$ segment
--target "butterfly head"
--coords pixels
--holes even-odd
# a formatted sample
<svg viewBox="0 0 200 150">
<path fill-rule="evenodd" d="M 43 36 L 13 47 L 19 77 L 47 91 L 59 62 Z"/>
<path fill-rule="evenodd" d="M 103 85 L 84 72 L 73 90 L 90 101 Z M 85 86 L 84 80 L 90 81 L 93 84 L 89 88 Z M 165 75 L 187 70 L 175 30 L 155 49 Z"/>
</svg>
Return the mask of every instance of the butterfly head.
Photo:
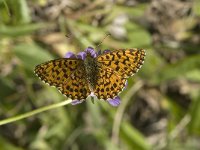
<svg viewBox="0 0 200 150">
<path fill-rule="evenodd" d="M 95 58 L 100 55 L 106 53 L 110 52 L 111 51 L 107 49 L 103 51 L 100 50 L 96 52 L 94 48 L 90 47 L 86 48 L 84 52 L 86 53 L 86 56 Z"/>
<path fill-rule="evenodd" d="M 94 49 L 95 48 L 89 47 L 85 49 L 86 57 L 93 57 L 93 58 L 97 57 L 97 54 Z"/>
<path fill-rule="evenodd" d="M 81 52 L 76 55 L 73 54 L 74 58 L 78 58 L 84 60 L 88 58 L 96 58 L 97 57 L 97 53 L 95 51 L 92 47 L 90 47 L 86 48 L 83 52 Z M 71 55 L 72 55 L 70 52 L 66 54 L 71 56 L 69 57 L 64 57 L 67 58 L 72 58 Z"/>
</svg>

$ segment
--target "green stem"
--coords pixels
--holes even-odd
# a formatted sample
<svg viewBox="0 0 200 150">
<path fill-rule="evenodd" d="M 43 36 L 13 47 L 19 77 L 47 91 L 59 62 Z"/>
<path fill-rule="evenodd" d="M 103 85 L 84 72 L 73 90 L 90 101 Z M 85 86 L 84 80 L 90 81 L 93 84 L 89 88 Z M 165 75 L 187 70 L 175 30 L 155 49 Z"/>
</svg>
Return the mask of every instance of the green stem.
<svg viewBox="0 0 200 150">
<path fill-rule="evenodd" d="M 65 101 L 50 105 L 42 107 L 32 111 L 13 117 L 9 117 L 11 118 L 5 119 L 0 121 L 0 126 L 6 124 L 19 120 L 29 117 L 42 112 L 52 109 L 59 107 L 64 106 L 71 103 L 73 101 L 71 100 L 65 100 Z"/>
<path fill-rule="evenodd" d="M 3 2 L 5 6 L 6 10 L 8 14 L 8 16 L 11 16 L 10 13 L 8 6 L 5 0 L 3 0 Z"/>
</svg>

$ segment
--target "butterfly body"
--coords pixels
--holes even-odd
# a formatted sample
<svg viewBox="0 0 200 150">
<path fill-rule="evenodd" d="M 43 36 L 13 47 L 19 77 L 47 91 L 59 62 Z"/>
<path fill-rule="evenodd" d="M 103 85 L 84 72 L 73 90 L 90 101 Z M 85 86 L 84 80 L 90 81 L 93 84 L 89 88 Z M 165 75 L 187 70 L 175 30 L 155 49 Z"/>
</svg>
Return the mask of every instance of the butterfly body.
<svg viewBox="0 0 200 150">
<path fill-rule="evenodd" d="M 84 61 L 84 65 L 86 76 L 89 86 L 90 90 L 93 92 L 96 85 L 98 79 L 99 69 L 96 59 L 91 56 L 90 53 L 87 53 L 87 55 Z"/>
<path fill-rule="evenodd" d="M 124 88 L 127 82 L 127 78 L 135 74 L 139 70 L 143 63 L 145 55 L 145 51 L 142 49 L 120 49 L 108 52 L 105 52 L 97 56 L 92 47 L 88 47 L 85 52 L 82 58 L 77 57 L 69 58 L 62 58 L 54 60 L 49 61 L 36 66 L 35 71 L 36 75 L 43 81 L 48 84 L 55 87 L 63 94 L 73 100 L 85 100 L 88 96 L 92 94 L 96 95 L 98 99 L 102 99 L 106 100 L 115 98 Z"/>
</svg>

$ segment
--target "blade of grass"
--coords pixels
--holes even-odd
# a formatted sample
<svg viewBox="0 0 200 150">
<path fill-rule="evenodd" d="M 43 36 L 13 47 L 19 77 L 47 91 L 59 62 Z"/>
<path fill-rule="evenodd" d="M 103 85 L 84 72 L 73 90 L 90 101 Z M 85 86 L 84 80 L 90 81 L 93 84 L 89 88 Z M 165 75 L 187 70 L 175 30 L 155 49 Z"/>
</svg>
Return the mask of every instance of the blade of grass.
<svg viewBox="0 0 200 150">
<path fill-rule="evenodd" d="M 29 24 L 14 26 L 7 26 L 1 25 L 0 28 L 0 35 L 3 36 L 9 36 L 13 37 L 25 35 L 29 35 L 31 33 L 35 32 L 35 31 L 43 28 L 47 26 L 47 24 L 39 23 L 35 24 Z M 49 29 L 51 26 L 49 23 L 48 26 L 50 26 Z"/>
<path fill-rule="evenodd" d="M 0 122 L 0 126 L 3 125 L 13 122 L 26 118 L 27 118 L 36 114 L 49 110 L 63 106 L 64 106 L 71 103 L 73 101 L 71 100 L 65 100 L 65 101 L 50 105 L 42 107 L 32 111 L 16 116 L 8 118 L 8 119 L 1 120 Z"/>
<path fill-rule="evenodd" d="M 10 13 L 8 6 L 5 0 L 3 0 L 3 3 L 5 6 L 8 16 L 11 16 Z"/>
<path fill-rule="evenodd" d="M 191 108 L 190 112 L 189 112 L 191 116 L 191 121 L 188 127 L 189 128 L 189 132 L 192 134 L 196 135 L 200 135 L 200 121 L 199 117 L 200 113 L 200 94 L 193 102 Z"/>
</svg>

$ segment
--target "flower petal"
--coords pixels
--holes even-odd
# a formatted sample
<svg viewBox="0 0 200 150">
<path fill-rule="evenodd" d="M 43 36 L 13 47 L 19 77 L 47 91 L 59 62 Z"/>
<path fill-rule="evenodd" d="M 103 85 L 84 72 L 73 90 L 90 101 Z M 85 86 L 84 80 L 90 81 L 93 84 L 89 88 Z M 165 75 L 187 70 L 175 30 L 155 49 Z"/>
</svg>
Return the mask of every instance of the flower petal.
<svg viewBox="0 0 200 150">
<path fill-rule="evenodd" d="M 77 58 L 84 60 L 86 57 L 86 52 L 81 52 L 77 54 Z"/>
<path fill-rule="evenodd" d="M 108 99 L 109 104 L 115 107 L 119 106 L 121 102 L 120 98 L 118 97 L 120 96 L 117 96 L 113 99 Z"/>
<path fill-rule="evenodd" d="M 97 57 L 97 54 L 94 49 L 95 48 L 89 47 L 85 49 L 85 50 L 86 53 L 90 53 L 93 58 Z"/>
<path fill-rule="evenodd" d="M 85 100 L 72 100 L 71 105 L 75 105 L 80 104 Z"/>
<path fill-rule="evenodd" d="M 76 55 L 75 54 L 71 52 L 67 52 L 64 57 L 65 58 L 76 58 Z"/>
<path fill-rule="evenodd" d="M 103 51 L 103 53 L 107 53 L 111 51 L 111 50 L 106 49 L 106 50 Z"/>
</svg>

